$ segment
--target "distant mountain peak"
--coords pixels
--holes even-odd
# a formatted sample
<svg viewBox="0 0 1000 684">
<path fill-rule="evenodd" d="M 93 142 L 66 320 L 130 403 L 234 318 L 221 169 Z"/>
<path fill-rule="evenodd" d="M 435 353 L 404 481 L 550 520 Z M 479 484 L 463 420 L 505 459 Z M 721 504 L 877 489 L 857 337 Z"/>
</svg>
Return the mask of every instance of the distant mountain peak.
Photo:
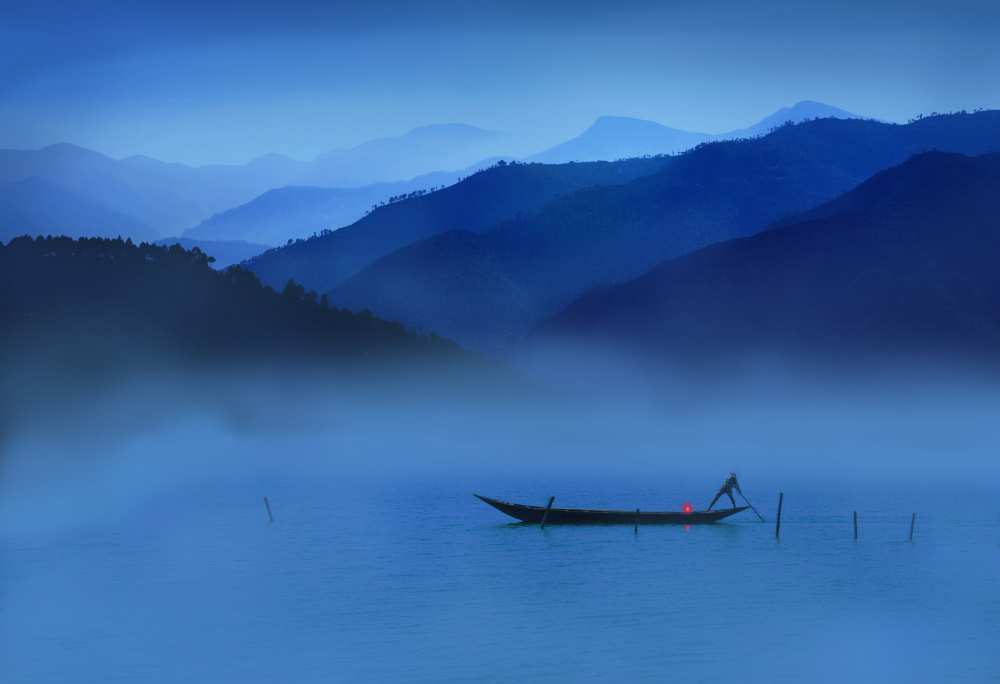
<svg viewBox="0 0 1000 684">
<path fill-rule="evenodd" d="M 413 128 L 406 135 L 420 136 L 447 135 L 462 135 L 472 137 L 492 137 L 498 135 L 497 132 L 485 129 L 459 122 L 452 122 L 450 123 L 442 123 L 430 124 Z"/>
<path fill-rule="evenodd" d="M 578 136 L 531 156 L 527 160 L 545 163 L 564 163 L 570 161 L 584 161 L 611 160 L 648 155 L 679 152 L 694 146 L 709 139 L 707 134 L 670 128 L 654 121 L 624 116 L 602 115 Z"/>
<path fill-rule="evenodd" d="M 64 151 L 83 152 L 94 153 L 94 151 L 72 143 L 66 142 L 60 142 L 42 147 L 39 151 Z"/>
<path fill-rule="evenodd" d="M 38 152 L 50 158 L 68 158 L 111 159 L 100 152 L 74 144 L 66 142 L 60 142 L 40 148 Z"/>
<path fill-rule="evenodd" d="M 585 134 L 589 132 L 644 131 L 653 131 L 674 130 L 655 121 L 631 117 L 607 115 L 604 115 L 597 118 L 593 123 L 585 132 Z"/>
<path fill-rule="evenodd" d="M 788 122 L 798 123 L 807 120 L 821 118 L 856 119 L 862 117 L 837 107 L 820 102 L 809 100 L 801 100 L 790 106 L 782 107 L 751 126 L 724 134 L 719 137 L 752 137 L 767 134 L 771 130 Z"/>
<path fill-rule="evenodd" d="M 786 115 L 810 117 L 845 118 L 860 118 L 856 114 L 832 105 L 812 100 L 802 100 L 788 107 L 781 107 L 773 116 Z"/>
<path fill-rule="evenodd" d="M 602 115 L 596 118 L 592 126 L 612 124 L 623 123 L 637 123 L 661 125 L 658 123 L 650 120 L 634 117 L 615 115 Z"/>
<path fill-rule="evenodd" d="M 805 99 L 807 100 L 799 100 L 789 107 L 785 107 L 781 109 L 795 109 L 810 108 L 814 107 L 832 109 L 840 111 L 844 111 L 834 106 L 818 101 Z"/>
</svg>

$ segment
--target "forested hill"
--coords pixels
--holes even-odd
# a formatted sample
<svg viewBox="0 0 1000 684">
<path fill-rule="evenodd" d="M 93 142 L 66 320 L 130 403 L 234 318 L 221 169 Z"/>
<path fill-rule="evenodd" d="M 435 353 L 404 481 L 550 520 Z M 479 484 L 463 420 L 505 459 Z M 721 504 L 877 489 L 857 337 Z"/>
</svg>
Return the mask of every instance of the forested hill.
<svg viewBox="0 0 1000 684">
<path fill-rule="evenodd" d="M 589 293 L 546 324 L 534 335 L 536 343 L 544 339 L 572 340 L 633 351 L 681 364 L 702 358 L 714 363 L 763 355 L 854 363 L 870 354 L 882 359 L 919 357 L 931 365 L 973 358 L 1000 366 L 1000 158 L 998 154 L 971 157 L 933 151 L 882 172 L 850 192 L 790 223 L 748 238 L 725 242 L 665 263 L 629 283 Z"/>
<path fill-rule="evenodd" d="M 823 119 L 782 127 L 763 138 L 711 143 L 665 161 L 662 170 L 622 185 L 609 185 L 565 194 L 539 210 L 486 231 L 446 233 L 414 244 L 379 259 L 330 292 L 331 301 L 354 310 L 369 309 L 379 315 L 448 336 L 468 346 L 491 349 L 522 337 L 536 324 L 594 287 L 633 279 L 661 262 L 716 242 L 753 234 L 784 218 L 826 202 L 878 172 L 931 148 L 970 154 L 1000 151 L 1000 110 L 929 117 L 903 126 L 863 120 Z"/>
<path fill-rule="evenodd" d="M 419 336 L 394 323 L 329 307 L 325 300 L 291 283 L 280 293 L 262 285 L 252 273 L 235 267 L 219 273 L 209 266 L 209 257 L 197 250 L 132 243 L 119 239 L 21 238 L 0 246 L 0 324 L 4 330 L 3 365 L 20 364 L 34 356 L 45 365 L 121 365 L 184 361 L 219 363 L 250 361 L 263 364 L 303 361 L 336 363 L 408 358 L 424 361 L 462 356 L 456 346 L 439 338 Z"/>
<path fill-rule="evenodd" d="M 412 243 L 451 230 L 484 231 L 499 222 L 534 212 L 557 197 L 587 187 L 626 183 L 662 169 L 669 158 L 654 157 L 614 162 L 597 162 L 556 165 L 502 163 L 474 174 L 454 185 L 432 193 L 395 202 L 377 209 L 356 223 L 328 234 L 269 251 L 249 261 L 247 265 L 266 283 L 277 286 L 291 278 L 321 292 L 331 289 L 378 258 Z"/>
</svg>

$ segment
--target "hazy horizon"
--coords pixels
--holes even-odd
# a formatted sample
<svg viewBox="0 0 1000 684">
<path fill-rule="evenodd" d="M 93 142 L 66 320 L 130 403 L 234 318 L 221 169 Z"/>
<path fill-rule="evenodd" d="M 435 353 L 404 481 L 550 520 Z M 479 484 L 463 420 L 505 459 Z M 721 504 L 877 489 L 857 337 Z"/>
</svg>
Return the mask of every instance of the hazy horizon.
<svg viewBox="0 0 1000 684">
<path fill-rule="evenodd" d="M 800 99 L 823 102 L 866 116 L 897 122 L 932 111 L 1000 107 L 1000 92 L 982 88 L 1000 68 L 1000 51 L 994 38 L 1000 28 L 1000 10 L 990 2 L 969 0 L 944 8 L 889 2 L 804 7 L 785 1 L 761 9 L 726 0 L 698 4 L 629 2 L 614 5 L 550 3 L 540 8 L 524 2 L 470 7 L 446 0 L 409 7 L 405 3 L 377 2 L 359 6 L 298 1 L 276 7 L 250 2 L 237 10 L 180 3 L 157 7 L 106 0 L 83 8 L 61 3 L 11 8 L 1 31 L 0 147 L 35 148 L 66 141 L 117 157 L 141 155 L 185 163 L 240 163 L 269 152 L 304 158 L 429 124 L 454 121 L 511 134 L 514 155 L 534 152 L 579 133 L 600 115 L 620 115 L 652 120 L 676 128 L 714 133 L 742 127 Z"/>
<path fill-rule="evenodd" d="M 242 159 L 190 161 L 152 155 L 139 152 L 128 152 L 116 154 L 72 140 L 57 140 L 44 144 L 31 146 L 21 145 L 2 146 L 0 149 L 32 151 L 65 145 L 83 148 L 117 160 L 133 158 L 148 158 L 167 163 L 196 167 L 219 165 L 242 165 L 277 154 L 299 162 L 309 162 L 332 152 L 344 152 L 370 143 L 404 137 L 420 130 L 439 127 L 470 127 L 498 137 L 498 147 L 509 143 L 510 153 L 505 152 L 503 156 L 516 159 L 525 158 L 571 140 L 589 129 L 601 119 L 611 119 L 624 118 L 652 122 L 667 127 L 710 135 L 722 135 L 758 124 L 764 119 L 782 110 L 801 104 L 816 104 L 839 108 L 837 103 L 798 99 L 778 104 L 755 119 L 740 122 L 721 130 L 685 129 L 672 125 L 669 121 L 627 116 L 611 113 L 600 114 L 575 132 L 534 145 L 529 145 L 518 139 L 508 131 L 491 129 L 464 121 L 443 121 L 423 123 L 337 147 L 324 148 L 315 154 L 297 156 L 271 150 Z M 873 118 L 862 112 L 850 112 L 863 118 Z M 904 123 L 885 119 L 880 119 L 889 123 Z M 922 111 L 919 116 L 927 113 Z"/>
</svg>

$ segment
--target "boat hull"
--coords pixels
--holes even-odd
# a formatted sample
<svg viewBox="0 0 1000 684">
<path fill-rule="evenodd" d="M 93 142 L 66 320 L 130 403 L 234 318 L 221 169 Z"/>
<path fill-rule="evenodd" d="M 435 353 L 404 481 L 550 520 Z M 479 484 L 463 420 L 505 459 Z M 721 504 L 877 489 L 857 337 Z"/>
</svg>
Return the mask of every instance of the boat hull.
<svg viewBox="0 0 1000 684">
<path fill-rule="evenodd" d="M 546 513 L 546 507 L 525 505 L 507 502 L 475 494 L 477 498 L 500 511 L 518 520 L 528 523 L 541 523 L 544 516 L 546 525 L 556 524 L 711 524 L 743 511 L 748 507 L 740 507 L 707 511 L 678 512 L 658 511 L 643 512 L 611 510 L 552 508 Z"/>
</svg>

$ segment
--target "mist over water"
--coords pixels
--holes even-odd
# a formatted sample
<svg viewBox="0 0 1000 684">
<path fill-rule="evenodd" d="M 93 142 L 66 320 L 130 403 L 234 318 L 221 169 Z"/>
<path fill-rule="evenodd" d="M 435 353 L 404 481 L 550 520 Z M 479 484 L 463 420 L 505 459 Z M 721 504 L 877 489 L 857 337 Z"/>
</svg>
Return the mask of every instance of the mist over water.
<svg viewBox="0 0 1000 684">
<path fill-rule="evenodd" d="M 1000 682 L 1000 220 L 1000 88 L 1000 3 L 805 2 L 424 2 L 144 3 L 98 0 L 88 3 L 4 3 L 0 34 L 0 190 L 0 684 L 275 684 L 419 682 L 640 683 Z M 617 512 L 618 525 L 519 524 L 481 499 Z M 716 525 L 640 525 L 638 514 L 729 507 L 733 472 L 741 482 L 730 515 Z"/>
<path fill-rule="evenodd" d="M 763 385 L 702 389 L 648 385 L 496 395 L 424 384 L 362 387 L 315 375 L 262 375 L 240 382 L 169 380 L 140 381 L 56 414 L 41 411 L 5 438 L 0 476 L 0 640 L 7 681 L 506 681 L 527 677 L 544 681 L 657 681 L 674 676 L 699 682 L 724 676 L 783 681 L 864 679 L 978 681 L 996 676 L 1000 537 L 995 439 L 996 392 L 985 383 L 913 384 L 878 390 L 836 384 Z M 762 526 L 748 513 L 710 527 L 549 527 L 518 525 L 472 498 L 474 492 L 515 501 L 569 506 L 677 510 L 685 500 L 702 509 L 730 469 L 769 522 Z M 786 493 L 780 544 L 772 536 L 777 492 Z M 851 511 L 861 515 L 861 540 L 852 541 Z M 906 542 L 912 512 L 918 513 L 915 542 Z M 261 497 L 269 496 L 276 522 L 268 524 Z"/>
</svg>

